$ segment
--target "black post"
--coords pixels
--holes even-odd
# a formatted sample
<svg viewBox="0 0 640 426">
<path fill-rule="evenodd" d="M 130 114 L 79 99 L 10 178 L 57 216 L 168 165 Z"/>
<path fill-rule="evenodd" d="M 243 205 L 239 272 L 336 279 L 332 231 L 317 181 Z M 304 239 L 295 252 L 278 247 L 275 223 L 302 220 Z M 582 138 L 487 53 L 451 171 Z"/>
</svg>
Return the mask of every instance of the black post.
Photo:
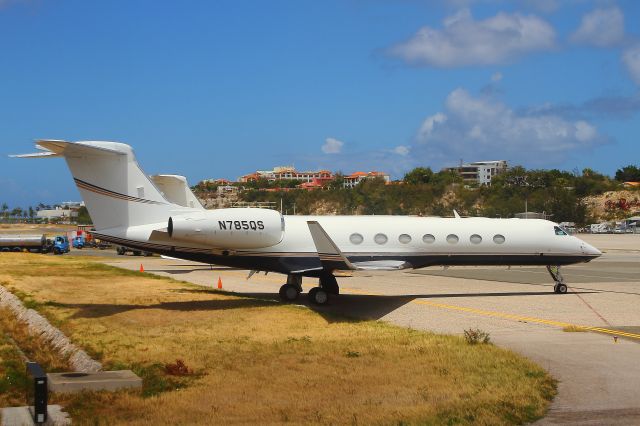
<svg viewBox="0 0 640 426">
<path fill-rule="evenodd" d="M 27 362 L 26 366 L 28 375 L 33 378 L 33 388 L 29 387 L 27 393 L 27 404 L 34 421 L 37 424 L 44 424 L 47 420 L 48 392 L 47 378 L 46 374 L 40 365 L 34 362 Z"/>
</svg>

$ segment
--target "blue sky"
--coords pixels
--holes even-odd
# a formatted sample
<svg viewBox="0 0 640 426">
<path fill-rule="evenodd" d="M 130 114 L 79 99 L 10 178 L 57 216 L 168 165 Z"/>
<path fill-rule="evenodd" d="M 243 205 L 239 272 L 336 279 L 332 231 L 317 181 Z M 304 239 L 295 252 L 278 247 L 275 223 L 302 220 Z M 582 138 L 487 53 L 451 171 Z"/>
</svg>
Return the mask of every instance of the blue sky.
<svg viewBox="0 0 640 426">
<path fill-rule="evenodd" d="M 640 1 L 537 0 L 506 1 L 333 0 L 219 1 L 213 2 L 0 0 L 0 201 L 18 207 L 80 198 L 63 160 L 9 160 L 4 154 L 32 152 L 34 139 L 111 140 L 132 144 L 146 173 L 183 173 L 193 183 L 205 178 L 233 178 L 253 170 L 293 164 L 300 169 L 326 168 L 351 172 L 362 169 L 386 170 L 396 177 L 414 166 L 442 167 L 464 161 L 503 159 L 526 166 L 578 170 L 589 167 L 608 174 L 629 163 L 638 164 L 640 92 Z"/>
</svg>

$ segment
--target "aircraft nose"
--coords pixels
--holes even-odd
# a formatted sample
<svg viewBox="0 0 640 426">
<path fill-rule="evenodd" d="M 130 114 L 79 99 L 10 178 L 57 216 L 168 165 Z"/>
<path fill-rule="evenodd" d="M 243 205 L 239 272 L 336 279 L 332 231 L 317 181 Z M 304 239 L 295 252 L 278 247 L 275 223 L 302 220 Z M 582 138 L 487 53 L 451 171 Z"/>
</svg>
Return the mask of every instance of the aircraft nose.
<svg viewBox="0 0 640 426">
<path fill-rule="evenodd" d="M 602 256 L 602 252 L 593 246 L 583 241 L 581 243 L 581 249 L 583 253 L 589 256 L 596 257 Z"/>
</svg>

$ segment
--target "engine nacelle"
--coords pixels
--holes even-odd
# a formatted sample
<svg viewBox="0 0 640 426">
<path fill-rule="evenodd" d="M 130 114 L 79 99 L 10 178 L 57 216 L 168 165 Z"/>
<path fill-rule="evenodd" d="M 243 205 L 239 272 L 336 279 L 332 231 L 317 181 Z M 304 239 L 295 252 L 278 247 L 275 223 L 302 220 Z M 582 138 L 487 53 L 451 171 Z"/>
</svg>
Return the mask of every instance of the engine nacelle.
<svg viewBox="0 0 640 426">
<path fill-rule="evenodd" d="M 208 210 L 169 217 L 168 232 L 171 239 L 187 242 L 210 245 L 218 248 L 241 249 L 263 248 L 277 244 L 282 240 L 284 233 L 284 219 L 278 211 L 258 208 L 233 208 L 225 209 Z"/>
</svg>

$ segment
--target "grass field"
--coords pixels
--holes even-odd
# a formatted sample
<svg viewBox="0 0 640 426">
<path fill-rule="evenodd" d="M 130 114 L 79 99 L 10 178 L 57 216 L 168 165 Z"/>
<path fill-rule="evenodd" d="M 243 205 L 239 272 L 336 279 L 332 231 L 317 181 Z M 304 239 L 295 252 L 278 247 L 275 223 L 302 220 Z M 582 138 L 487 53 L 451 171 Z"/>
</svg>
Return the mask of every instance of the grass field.
<svg viewBox="0 0 640 426">
<path fill-rule="evenodd" d="M 555 392 L 555 383 L 539 366 L 513 353 L 488 344 L 469 345 L 462 338 L 420 332 L 371 321 L 360 322 L 324 316 L 310 309 L 210 291 L 182 282 L 102 265 L 84 257 L 2 253 L 0 257 L 0 283 L 15 291 L 109 369 L 131 368 L 144 378 L 144 391 L 54 397 L 54 401 L 63 404 L 79 424 L 94 415 L 98 423 L 119 424 L 301 423 L 334 424 L 509 424 L 529 422 L 543 415 Z M 0 322 L 4 334 L 13 332 Z M 12 351 L 5 341 L 2 351 Z M 182 360 L 186 366 L 175 366 L 177 360 Z"/>
</svg>

